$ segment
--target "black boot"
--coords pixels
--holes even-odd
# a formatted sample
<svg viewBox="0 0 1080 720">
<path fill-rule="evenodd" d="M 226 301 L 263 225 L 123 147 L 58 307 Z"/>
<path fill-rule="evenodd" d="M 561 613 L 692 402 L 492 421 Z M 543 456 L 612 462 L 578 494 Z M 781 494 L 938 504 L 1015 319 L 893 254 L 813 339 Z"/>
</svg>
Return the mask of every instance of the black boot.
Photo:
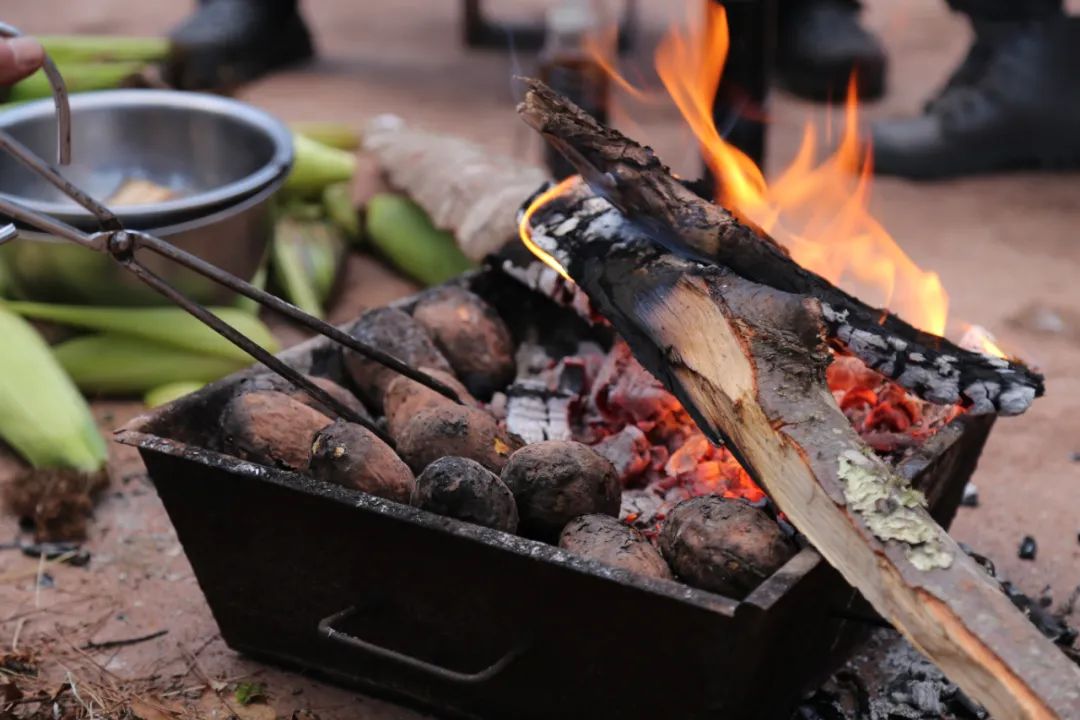
<svg viewBox="0 0 1080 720">
<path fill-rule="evenodd" d="M 1017 169 L 1076 167 L 1080 160 L 1080 23 L 1059 13 L 1048 17 L 1003 23 L 976 22 L 977 40 L 964 63 L 937 97 L 927 104 L 924 114 L 915 118 L 879 121 L 871 128 L 876 172 L 916 178 L 936 178 Z"/>
<path fill-rule="evenodd" d="M 171 84 L 186 89 L 217 90 L 229 88 L 254 79 L 270 71 L 308 59 L 314 54 L 311 36 L 298 10 L 298 0 L 201 0 L 199 9 L 173 32 L 174 58 L 168 73 Z"/>
<path fill-rule="evenodd" d="M 854 71 L 860 98 L 869 100 L 879 98 L 884 92 L 887 60 L 884 50 L 875 36 L 860 26 L 858 16 L 861 7 L 853 0 L 778 0 L 777 76 L 780 83 L 796 95 L 817 100 L 843 98 L 849 79 Z"/>
</svg>

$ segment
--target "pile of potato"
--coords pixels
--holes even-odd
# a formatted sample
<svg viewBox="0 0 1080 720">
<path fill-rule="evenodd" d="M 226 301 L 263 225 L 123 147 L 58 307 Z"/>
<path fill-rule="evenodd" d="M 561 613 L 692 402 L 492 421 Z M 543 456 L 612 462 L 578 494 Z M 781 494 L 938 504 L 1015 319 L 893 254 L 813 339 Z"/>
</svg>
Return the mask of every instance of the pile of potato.
<svg viewBox="0 0 1080 720">
<path fill-rule="evenodd" d="M 343 351 L 348 380 L 356 394 L 324 378 L 311 378 L 328 393 L 367 417 L 378 417 L 395 444 L 394 449 L 363 426 L 330 418 L 328 409 L 278 376 L 261 375 L 245 380 L 223 411 L 221 422 L 226 448 L 240 458 L 309 474 L 318 479 L 483 526 L 552 543 L 604 563 L 657 578 L 681 577 L 691 584 L 722 592 L 744 594 L 788 558 L 794 549 L 770 517 L 749 505 L 716 497 L 695 499 L 676 507 L 659 541 L 663 554 L 637 530 L 618 520 L 622 488 L 613 464 L 589 446 L 571 441 L 547 441 L 524 445 L 484 403 L 514 380 L 514 344 L 509 330 L 495 311 L 478 296 L 460 287 L 444 287 L 424 295 L 410 314 L 398 308 L 379 308 L 364 313 L 350 330 L 354 337 L 432 375 L 456 391 L 459 404 L 354 352 Z M 736 560 L 729 551 L 738 541 L 727 538 L 730 523 L 776 529 L 758 551 Z"/>
</svg>

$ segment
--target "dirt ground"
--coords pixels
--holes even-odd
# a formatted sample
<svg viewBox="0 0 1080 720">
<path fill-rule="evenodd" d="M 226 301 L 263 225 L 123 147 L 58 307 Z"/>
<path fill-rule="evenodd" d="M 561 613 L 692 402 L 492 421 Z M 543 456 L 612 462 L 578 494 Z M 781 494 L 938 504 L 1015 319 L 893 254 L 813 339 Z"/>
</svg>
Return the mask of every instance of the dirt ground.
<svg viewBox="0 0 1080 720">
<path fill-rule="evenodd" d="M 952 318 L 991 327 L 1004 347 L 1039 365 L 1048 376 L 1047 396 L 1023 417 L 999 421 L 975 475 L 981 506 L 962 510 L 952 530 L 957 537 L 993 558 L 1002 573 L 1032 594 L 1048 586 L 1060 603 L 1080 581 L 1080 176 L 1020 174 L 924 185 L 883 178 L 875 183 L 873 211 L 918 264 L 939 272 L 951 297 Z M 163 704 L 182 701 L 222 715 L 223 703 L 244 717 L 274 717 L 308 709 L 322 718 L 411 718 L 416 713 L 240 658 L 224 646 L 171 526 L 135 455 L 118 447 L 113 464 L 113 484 L 97 512 L 87 547 L 93 555 L 88 569 L 45 563 L 14 550 L 0 550 L 0 656 L 18 647 L 48 648 L 61 677 L 88 678 L 106 706 L 128 687 L 137 693 L 152 686 Z M 533 68 L 533 56 L 467 51 L 458 41 L 458 2 L 304 0 L 320 46 L 320 60 L 305 68 L 272 77 L 243 90 L 241 96 L 290 120 L 338 120 L 361 126 L 371 116 L 391 111 L 418 125 L 461 134 L 522 158 L 538 153 L 533 136 L 514 116 L 511 75 Z M 969 31 L 936 0 L 868 0 L 867 20 L 883 37 L 892 57 L 889 95 L 866 112 L 871 117 L 915 111 L 964 52 Z M 120 0 L 7 2 L 0 2 L 0 18 L 31 32 L 163 33 L 185 14 L 186 4 Z M 676 166 L 693 172 L 694 146 L 672 109 L 647 107 L 636 119 L 640 135 Z M 369 260 L 355 259 L 339 319 L 410 291 L 410 286 Z M 776 171 L 792 157 L 805 119 L 823 111 L 778 93 L 771 107 L 770 168 Z M 500 18 L 538 15 L 544 0 L 505 0 L 489 4 Z M 104 426 L 116 426 L 140 410 L 133 404 L 99 403 L 95 406 Z M 267 702 L 237 709 L 232 692 L 240 682 L 262 683 Z M 654 38 L 674 11 L 664 3 L 645 4 L 646 33 Z M 1017 559 L 1017 546 L 1026 533 L 1036 537 L 1039 552 L 1034 562 Z M 168 633 L 136 644 L 102 648 L 87 645 L 137 637 L 161 631 Z M 15 536 L 15 523 L 0 517 L 0 539 Z M 647 63 L 648 42 L 638 61 Z"/>
</svg>

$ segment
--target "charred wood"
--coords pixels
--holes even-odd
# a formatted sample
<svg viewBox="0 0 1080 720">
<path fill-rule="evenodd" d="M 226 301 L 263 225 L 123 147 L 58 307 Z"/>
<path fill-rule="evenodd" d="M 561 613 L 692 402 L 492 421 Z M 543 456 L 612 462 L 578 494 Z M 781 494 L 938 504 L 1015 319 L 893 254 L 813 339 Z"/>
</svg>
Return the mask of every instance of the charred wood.
<svg viewBox="0 0 1080 720">
<path fill-rule="evenodd" d="M 629 236 L 639 235 L 628 227 L 635 224 L 651 239 L 684 258 L 725 266 L 744 278 L 784 292 L 817 298 L 821 303 L 821 319 L 831 340 L 841 344 L 871 367 L 925 399 L 942 404 L 963 403 L 974 413 L 1020 414 L 1044 391 L 1043 377 L 1019 363 L 963 349 L 945 339 L 917 329 L 887 311 L 871 307 L 796 263 L 785 249 L 761 231 L 742 223 L 726 210 L 698 196 L 670 173 L 651 150 L 604 126 L 538 81 L 528 81 L 528 92 L 519 110 L 526 121 L 566 154 L 592 189 L 592 194 L 578 187 L 575 203 L 556 216 L 545 212 L 540 222 L 549 233 L 571 232 L 588 235 Z"/>
</svg>

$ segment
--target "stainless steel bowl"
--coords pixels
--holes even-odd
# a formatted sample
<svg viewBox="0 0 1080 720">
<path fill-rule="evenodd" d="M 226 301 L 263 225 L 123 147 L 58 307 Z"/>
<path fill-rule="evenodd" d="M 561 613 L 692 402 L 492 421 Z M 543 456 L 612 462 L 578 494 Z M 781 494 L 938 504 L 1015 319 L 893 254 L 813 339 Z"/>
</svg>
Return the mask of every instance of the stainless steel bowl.
<svg viewBox="0 0 1080 720">
<path fill-rule="evenodd" d="M 72 165 L 61 169 L 64 175 L 112 209 L 127 227 L 149 231 L 244 279 L 251 279 L 260 265 L 269 236 L 269 200 L 283 182 L 292 164 L 292 139 L 288 129 L 271 115 L 241 102 L 216 96 L 156 90 L 116 90 L 72 96 Z M 19 239 L 0 248 L 0 259 L 10 268 L 18 294 L 40 300 L 141 303 L 159 301 L 151 291 L 136 285 L 113 261 L 24 228 Z M 0 195 L 86 230 L 97 230 L 93 216 L 8 156 L 0 154 Z M 55 152 L 56 122 L 52 100 L 43 100 L 0 112 L 0 126 L 50 162 Z M 108 200 L 127 180 L 142 179 L 176 191 L 178 197 L 160 202 L 121 206 L 110 205 Z M 163 266 L 157 268 L 201 302 L 219 302 L 231 296 L 184 271 L 172 272 Z"/>
<path fill-rule="evenodd" d="M 61 303 L 105 305 L 160 305 L 169 302 L 142 283 L 109 257 L 44 233 L 21 229 L 19 239 L 0 246 L 0 262 L 7 274 L 11 292 L 20 298 Z M 275 184 L 239 203 L 198 219 L 154 230 L 154 234 L 208 261 L 238 277 L 250 280 L 260 267 L 272 228 L 270 197 L 278 190 Z M 139 251 L 139 260 L 180 291 L 201 303 L 218 305 L 231 303 L 235 294 L 193 272 L 145 251 Z"/>
<path fill-rule="evenodd" d="M 161 202 L 112 208 L 133 228 L 162 227 L 191 219 L 242 200 L 284 177 L 292 162 L 292 140 L 288 129 L 271 115 L 242 102 L 218 96 L 159 90 L 117 90 L 72 95 L 72 163 L 62 173 L 97 199 L 104 202 L 128 179 L 144 179 L 175 191 L 179 197 Z M 0 155 L 0 195 L 82 228 L 93 221 L 92 216 L 39 177 L 23 168 L 14 157 Z M 0 112 L 0 127 L 41 156 L 50 160 L 55 152 L 56 122 L 53 101 L 46 99 Z"/>
</svg>

